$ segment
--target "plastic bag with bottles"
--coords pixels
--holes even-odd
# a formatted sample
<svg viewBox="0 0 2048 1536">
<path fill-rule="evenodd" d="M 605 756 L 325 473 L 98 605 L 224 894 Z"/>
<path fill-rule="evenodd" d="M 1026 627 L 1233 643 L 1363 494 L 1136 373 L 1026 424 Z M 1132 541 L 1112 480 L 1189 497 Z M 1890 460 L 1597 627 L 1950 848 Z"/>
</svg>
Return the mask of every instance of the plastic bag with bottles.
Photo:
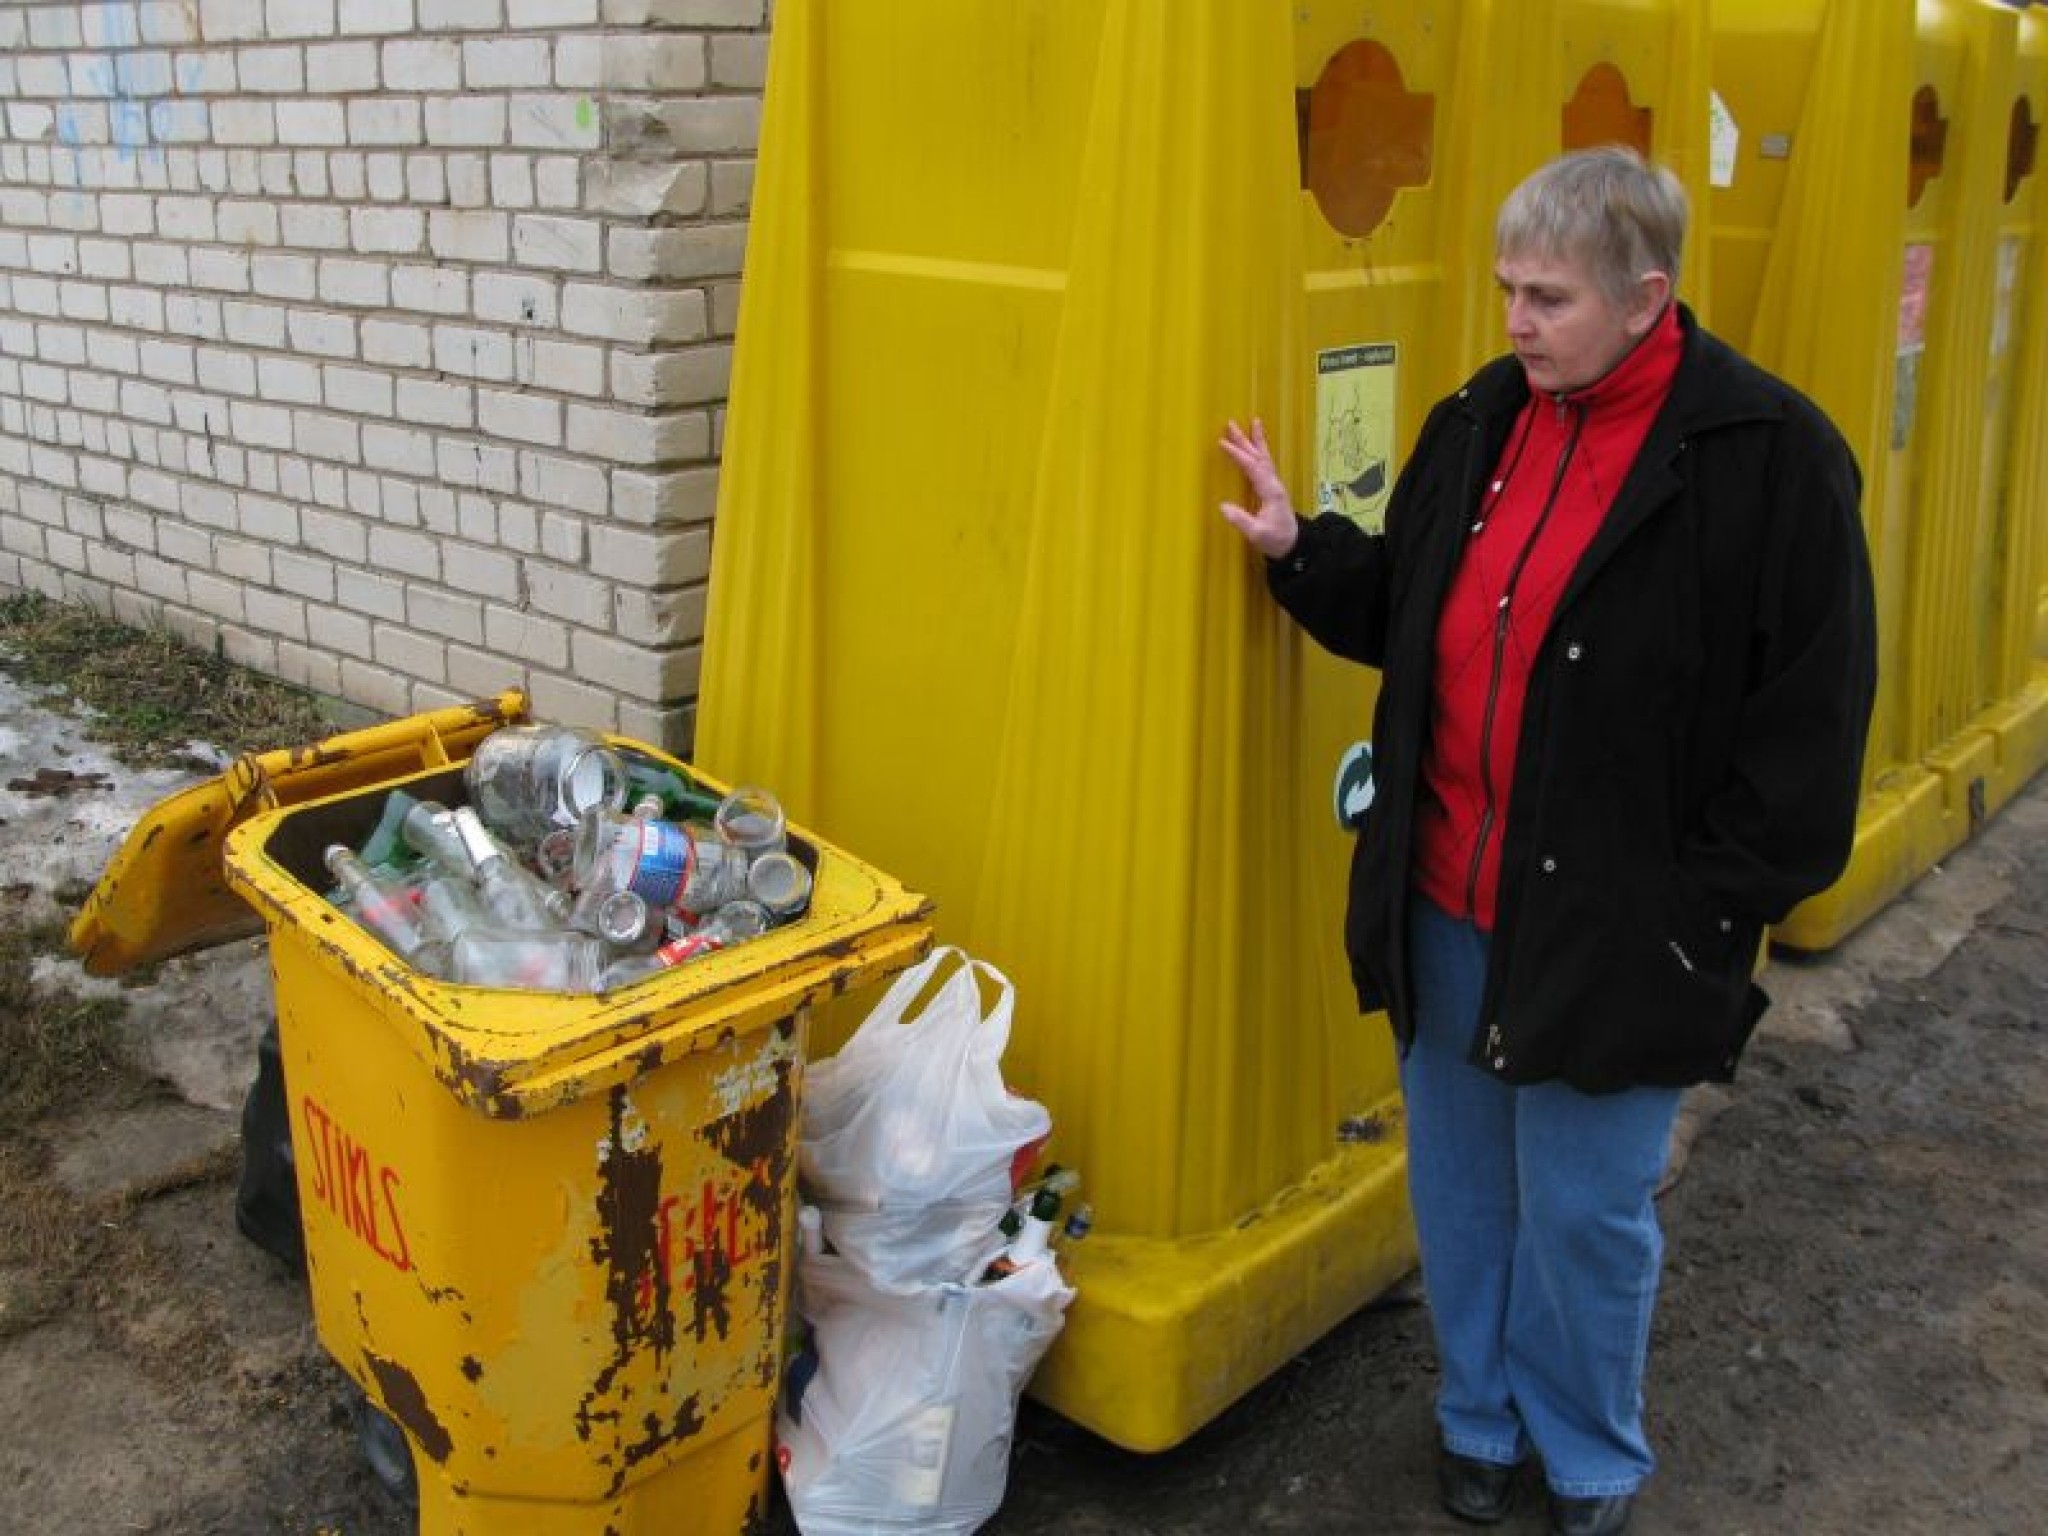
<svg viewBox="0 0 2048 1536">
<path fill-rule="evenodd" d="M 1029 1176 L 1052 1128 L 1044 1106 L 1008 1091 L 999 1068 L 1013 1017 L 1014 989 L 999 970 L 943 947 L 896 980 L 840 1053 L 810 1068 L 799 1146 L 800 1207 L 796 1302 L 804 1332 L 792 1350 L 777 1418 L 778 1462 L 795 1520 L 805 1536 L 844 1536 L 890 1530 L 966 1534 L 987 1520 L 1002 1503 L 1017 1404 L 1033 1370 L 1059 1332 L 1074 1293 L 1059 1269 L 1056 1233 L 1079 1242 L 1092 1224 L 1087 1206 L 1075 1206 L 1061 1229 L 1060 1213 L 1079 1185 L 1077 1175 L 1056 1165 Z"/>
</svg>

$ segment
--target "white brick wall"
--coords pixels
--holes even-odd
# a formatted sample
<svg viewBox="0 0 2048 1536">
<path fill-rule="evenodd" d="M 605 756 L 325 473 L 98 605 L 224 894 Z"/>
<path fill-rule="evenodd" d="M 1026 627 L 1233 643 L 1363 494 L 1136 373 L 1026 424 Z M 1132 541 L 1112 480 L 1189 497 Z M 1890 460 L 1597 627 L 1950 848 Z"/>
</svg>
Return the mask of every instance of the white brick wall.
<svg viewBox="0 0 2048 1536">
<path fill-rule="evenodd" d="M 522 684 L 542 714 L 687 747 L 701 648 L 719 417 L 723 411 L 767 50 L 766 0 L 27 0 L 0 5 L 0 585 L 83 600 L 369 709 L 400 714 Z"/>
</svg>

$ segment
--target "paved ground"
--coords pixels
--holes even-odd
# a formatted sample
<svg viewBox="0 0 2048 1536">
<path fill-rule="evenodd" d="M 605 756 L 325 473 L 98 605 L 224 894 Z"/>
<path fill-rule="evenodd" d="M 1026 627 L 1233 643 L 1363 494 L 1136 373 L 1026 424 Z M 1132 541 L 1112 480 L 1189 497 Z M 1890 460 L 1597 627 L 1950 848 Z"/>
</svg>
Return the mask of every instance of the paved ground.
<svg viewBox="0 0 2048 1536">
<path fill-rule="evenodd" d="M 1779 1001 L 1736 1087 L 1694 1096 L 1687 1171 L 1664 1201 L 1671 1260 L 1650 1375 L 1652 1425 L 1665 1465 L 1641 1506 L 1640 1533 L 2037 1531 L 2048 1495 L 2048 952 L 2047 781 L 1839 952 L 1813 964 L 1774 964 L 1765 980 Z M 70 1310 L 16 1327 L 37 1276 L 0 1263 L 0 1530 L 24 1536 L 112 1532 L 397 1536 L 411 1525 L 364 1468 L 340 1374 L 320 1355 L 297 1283 L 232 1230 L 238 1108 L 271 1001 L 264 946 L 253 941 L 170 967 L 128 998 L 128 1044 L 161 1087 L 12 1132 L 40 1160 L 56 1221 L 94 1230 L 99 1260 Z M 1120 1453 L 1027 1403 L 1019 1422 L 1009 1496 L 990 1533 L 1425 1532 L 1458 1529 L 1434 1510 L 1429 1482 L 1431 1368 L 1425 1302 L 1411 1287 L 1356 1315 L 1177 1451 L 1147 1458 Z M 0 678 L 0 783 L 50 768 L 109 780 L 68 793 L 0 790 L 0 844 L 15 921 L 40 911 L 67 880 L 97 875 L 122 830 L 177 779 L 127 774 Z M 1536 1488 L 1512 1532 L 1542 1530 Z M 52 979 L 81 984 L 65 961 L 47 961 Z M 794 1529 L 779 1508 L 762 1525 Z"/>
</svg>

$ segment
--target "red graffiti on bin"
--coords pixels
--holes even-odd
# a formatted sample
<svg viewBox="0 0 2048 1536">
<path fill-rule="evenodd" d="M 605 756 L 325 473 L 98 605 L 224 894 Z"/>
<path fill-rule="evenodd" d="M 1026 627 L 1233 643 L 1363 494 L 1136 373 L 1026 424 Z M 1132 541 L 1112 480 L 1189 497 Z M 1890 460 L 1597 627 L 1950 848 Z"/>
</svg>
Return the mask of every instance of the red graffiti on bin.
<svg viewBox="0 0 2048 1536">
<path fill-rule="evenodd" d="M 413 1269 L 410 1252 L 399 1211 L 400 1175 L 395 1167 L 378 1159 L 367 1146 L 349 1133 L 323 1106 L 309 1095 L 302 1098 L 312 1198 L 328 1207 L 376 1256 L 403 1274 Z"/>
<path fill-rule="evenodd" d="M 656 1258 L 660 1273 L 667 1276 L 678 1293 L 719 1286 L 734 1269 L 762 1253 L 758 1198 L 749 1198 L 749 1190 L 767 1177 L 765 1168 L 760 1168 L 755 1183 L 746 1187 L 704 1179 L 695 1196 L 664 1195 L 657 1211 Z M 637 1295 L 643 1313 L 651 1311 L 655 1303 L 653 1274 L 641 1275 Z"/>
</svg>

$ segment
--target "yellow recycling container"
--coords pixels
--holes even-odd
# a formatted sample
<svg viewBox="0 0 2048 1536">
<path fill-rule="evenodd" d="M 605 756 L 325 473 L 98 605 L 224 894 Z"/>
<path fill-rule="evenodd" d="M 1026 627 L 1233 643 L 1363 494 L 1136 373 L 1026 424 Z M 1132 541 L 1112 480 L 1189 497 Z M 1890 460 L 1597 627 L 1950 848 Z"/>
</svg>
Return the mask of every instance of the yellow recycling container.
<svg viewBox="0 0 2048 1536">
<path fill-rule="evenodd" d="M 2029 288 L 2035 196 L 2017 170 L 2012 125 L 2021 111 L 2020 16 L 1986 0 L 1897 0 L 1867 5 L 1828 0 L 1716 0 L 1714 88 L 1741 140 L 1726 184 L 1714 193 L 1713 225 L 1721 321 L 1757 358 L 1812 394 L 1844 429 L 1866 473 L 1865 513 L 1877 583 L 1881 675 L 1856 846 L 1847 875 L 1773 931 L 1776 943 L 1816 950 L 1837 942 L 1960 843 L 2048 760 L 2048 695 L 2023 658 L 2035 621 L 2027 591 L 2006 589 L 2032 561 L 2039 502 L 2005 466 L 2039 461 L 2039 436 L 2021 411 L 2037 348 L 2019 325 Z"/>
<path fill-rule="evenodd" d="M 1433 398 L 1502 344 L 1490 272 L 1498 197 L 1568 138 L 1623 118 L 1659 152 L 1703 138 L 1704 31 L 1681 2 L 1345 5 L 1326 0 L 1120 0 L 1074 7 L 918 0 L 877 7 L 788 0 L 777 8 L 711 585 L 698 760 L 786 785 L 790 802 L 937 896 L 955 941 L 1011 973 L 1023 1000 L 1005 1074 L 1053 1111 L 1056 1159 L 1081 1171 L 1095 1230 L 1066 1255 L 1079 1296 L 1029 1390 L 1060 1413 L 1131 1449 L 1177 1444 L 1414 1264 L 1395 1073 L 1384 1023 L 1360 1018 L 1338 938 L 1350 839 L 1334 816 L 1339 755 L 1369 727 L 1371 679 L 1317 655 L 1267 598 L 1257 564 L 1214 511 L 1237 488 L 1215 443 L 1226 415 L 1260 412 L 1303 494 L 1371 518 Z"/>
<path fill-rule="evenodd" d="M 325 899 L 324 847 L 364 840 L 394 787 L 447 804 L 463 804 L 462 765 L 483 731 L 522 714 L 519 695 L 396 723 L 248 765 L 272 806 L 227 820 L 226 882 L 268 925 L 314 1317 L 324 1347 L 407 1437 L 418 1477 L 422 1533 L 735 1533 L 765 1518 L 772 1476 L 772 1416 L 788 1308 L 798 1112 L 810 1009 L 818 1000 L 914 961 L 929 946 L 928 903 L 884 875 L 798 828 L 792 844 L 816 858 L 812 909 L 802 921 L 600 997 L 454 986 L 413 971 Z M 73 941 L 93 951 L 123 902 L 161 882 L 149 850 L 178 841 L 175 803 L 139 829 Z M 219 850 L 218 798 L 203 793 L 186 842 Z M 173 951 L 184 936 L 125 928 L 131 953 Z M 314 775 L 318 797 L 299 794 L 295 772 Z"/>
</svg>

